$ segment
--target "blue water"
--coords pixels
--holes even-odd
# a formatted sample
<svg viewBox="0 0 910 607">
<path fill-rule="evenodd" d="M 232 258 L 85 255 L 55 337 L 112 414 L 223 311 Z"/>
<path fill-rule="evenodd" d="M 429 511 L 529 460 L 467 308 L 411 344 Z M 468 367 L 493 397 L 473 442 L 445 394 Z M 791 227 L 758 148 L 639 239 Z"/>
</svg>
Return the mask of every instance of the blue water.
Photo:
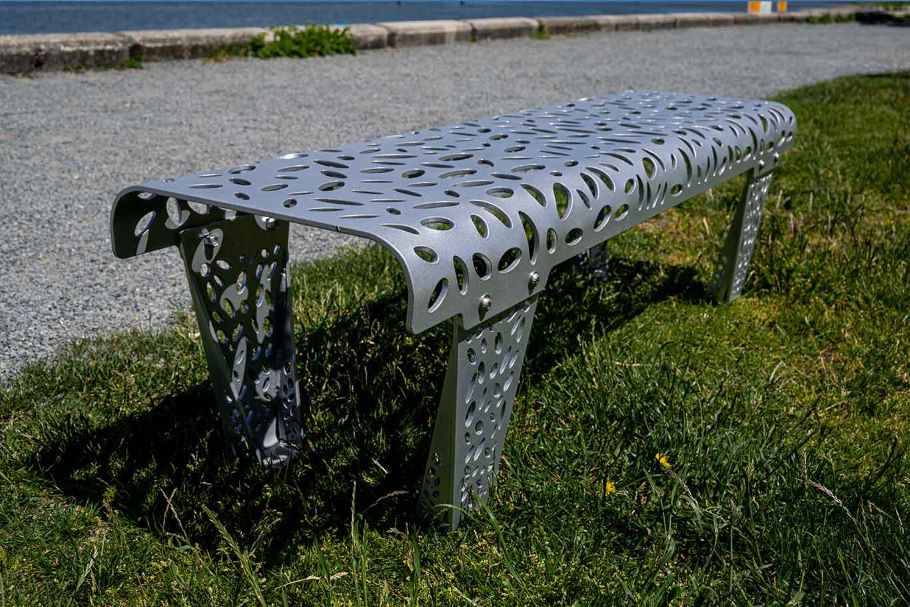
<svg viewBox="0 0 910 607">
<path fill-rule="evenodd" d="M 460 19 L 507 16 L 528 16 L 723 11 L 745 11 L 746 1 L 711 0 L 631 1 L 588 1 L 524 2 L 468 0 L 463 2 L 427 1 L 420 2 L 394 1 L 315 2 L 305 0 L 294 2 L 214 2 L 206 0 L 183 2 L 109 2 L 105 1 L 71 2 L 36 1 L 28 2 L 0 0 L 0 34 L 46 33 L 92 31 L 111 32 L 128 30 L 292 25 L 310 23 L 347 23 L 431 19 Z M 799 0 L 790 2 L 790 10 L 834 5 L 836 1 Z"/>
</svg>

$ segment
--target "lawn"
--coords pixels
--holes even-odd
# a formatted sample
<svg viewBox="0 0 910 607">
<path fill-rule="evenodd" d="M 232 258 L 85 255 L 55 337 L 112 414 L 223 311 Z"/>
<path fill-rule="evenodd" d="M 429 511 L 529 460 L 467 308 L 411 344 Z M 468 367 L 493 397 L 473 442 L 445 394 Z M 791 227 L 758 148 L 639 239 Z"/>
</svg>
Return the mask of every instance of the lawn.
<svg viewBox="0 0 910 607">
<path fill-rule="evenodd" d="M 236 464 L 223 444 L 195 326 L 188 317 L 161 334 L 136 332 L 75 344 L 56 361 L 31 365 L 0 392 L 0 605 L 188 605 L 399 605 L 403 604 L 892 605 L 910 600 L 910 200 L 910 73 L 839 79 L 779 95 L 797 114 L 801 132 L 777 172 L 745 294 L 732 305 L 713 304 L 707 290 L 740 180 L 714 190 L 611 241 L 611 267 L 605 282 L 569 271 L 557 276 L 541 299 L 497 485 L 489 506 L 448 536 L 416 526 L 413 511 L 449 343 L 448 326 L 414 337 L 404 333 L 405 287 L 395 260 L 374 246 L 295 268 L 295 326 L 306 435 L 304 456 L 286 469 L 271 472 Z"/>
</svg>

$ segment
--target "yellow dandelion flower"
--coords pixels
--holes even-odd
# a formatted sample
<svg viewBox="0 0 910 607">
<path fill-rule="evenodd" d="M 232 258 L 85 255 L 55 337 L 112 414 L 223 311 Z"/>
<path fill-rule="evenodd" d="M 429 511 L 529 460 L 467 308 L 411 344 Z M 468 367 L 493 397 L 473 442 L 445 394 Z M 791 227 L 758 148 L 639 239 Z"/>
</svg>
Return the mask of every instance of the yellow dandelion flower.
<svg viewBox="0 0 910 607">
<path fill-rule="evenodd" d="M 662 467 L 666 470 L 672 469 L 672 466 L 667 455 L 657 452 L 655 458 Z"/>
<path fill-rule="evenodd" d="M 604 489 L 604 495 L 611 495 L 616 491 L 616 487 L 613 481 L 609 480 L 605 482 Z"/>
</svg>

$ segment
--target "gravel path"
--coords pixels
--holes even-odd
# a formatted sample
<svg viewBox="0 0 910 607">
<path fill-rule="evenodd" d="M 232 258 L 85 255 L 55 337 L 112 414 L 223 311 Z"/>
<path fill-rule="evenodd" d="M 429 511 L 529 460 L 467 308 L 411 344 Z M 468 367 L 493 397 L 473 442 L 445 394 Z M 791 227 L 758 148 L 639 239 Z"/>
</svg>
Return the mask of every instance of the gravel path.
<svg viewBox="0 0 910 607">
<path fill-rule="evenodd" d="M 662 88 L 736 96 L 765 96 L 779 90 L 840 75 L 910 68 L 910 37 L 906 29 L 849 24 L 824 26 L 791 25 L 624 33 L 368 52 L 356 57 L 333 57 L 314 60 L 240 60 L 217 64 L 178 62 L 147 65 L 143 70 L 45 74 L 32 78 L 0 77 L 0 370 L 0 377 L 7 377 L 28 360 L 50 354 L 68 340 L 137 326 L 158 328 L 172 320 L 175 308 L 189 305 L 187 287 L 175 249 L 125 261 L 112 257 L 108 236 L 108 212 L 119 188 L 153 178 L 242 163 L 294 149 L 312 149 L 587 96 L 601 95 L 626 88 Z M 291 244 L 297 258 L 327 255 L 348 239 L 326 232 L 296 228 Z"/>
</svg>

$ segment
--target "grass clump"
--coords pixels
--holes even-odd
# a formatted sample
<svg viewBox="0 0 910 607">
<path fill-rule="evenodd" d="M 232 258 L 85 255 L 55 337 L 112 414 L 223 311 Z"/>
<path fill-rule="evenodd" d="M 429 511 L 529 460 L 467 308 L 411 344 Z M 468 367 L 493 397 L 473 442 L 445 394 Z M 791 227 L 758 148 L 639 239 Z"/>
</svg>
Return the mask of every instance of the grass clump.
<svg viewBox="0 0 910 607">
<path fill-rule="evenodd" d="M 540 302 L 496 490 L 489 508 L 471 515 L 462 530 L 443 537 L 414 526 L 414 497 L 428 445 L 449 338 L 446 326 L 415 337 L 404 332 L 406 290 L 396 260 L 375 246 L 293 269 L 295 328 L 307 447 L 298 462 L 275 472 L 240 466 L 230 455 L 220 434 L 196 327 L 187 319 L 162 334 L 135 332 L 77 344 L 57 361 L 29 366 L 0 393 L 0 595 L 7 605 L 57 604 L 378 605 L 423 604 L 892 605 L 910 602 L 910 454 L 910 319 L 910 73 L 839 79 L 782 94 L 800 121 L 796 145 L 777 170 L 745 295 L 732 305 L 714 305 L 707 293 L 718 248 L 742 182 L 726 184 L 611 241 L 611 266 L 604 282 L 571 271 L 555 275 Z"/>
<path fill-rule="evenodd" d="M 142 69 L 143 65 L 141 59 L 137 57 L 129 57 L 122 65 L 122 69 Z"/>
<path fill-rule="evenodd" d="M 262 59 L 281 58 L 306 58 L 342 54 L 355 55 L 357 51 L 355 42 L 348 28 L 340 28 L 336 26 L 309 24 L 301 28 L 293 26 L 271 28 L 269 34 L 260 34 L 250 39 L 247 43 L 219 47 L 208 56 L 209 61 L 219 62 L 238 57 L 250 57 Z"/>
<path fill-rule="evenodd" d="M 844 14 L 826 14 L 819 16 L 811 16 L 806 19 L 806 24 L 824 24 L 843 23 L 847 23 L 856 21 L 856 15 L 851 13 Z"/>
<path fill-rule="evenodd" d="M 271 29 L 271 35 L 268 39 L 264 34 L 254 37 L 249 44 L 249 56 L 264 59 L 281 57 L 302 58 L 340 54 L 356 55 L 356 46 L 348 28 L 340 28 L 324 25 L 309 24 L 302 28 L 292 27 L 277 27 Z"/>
</svg>

